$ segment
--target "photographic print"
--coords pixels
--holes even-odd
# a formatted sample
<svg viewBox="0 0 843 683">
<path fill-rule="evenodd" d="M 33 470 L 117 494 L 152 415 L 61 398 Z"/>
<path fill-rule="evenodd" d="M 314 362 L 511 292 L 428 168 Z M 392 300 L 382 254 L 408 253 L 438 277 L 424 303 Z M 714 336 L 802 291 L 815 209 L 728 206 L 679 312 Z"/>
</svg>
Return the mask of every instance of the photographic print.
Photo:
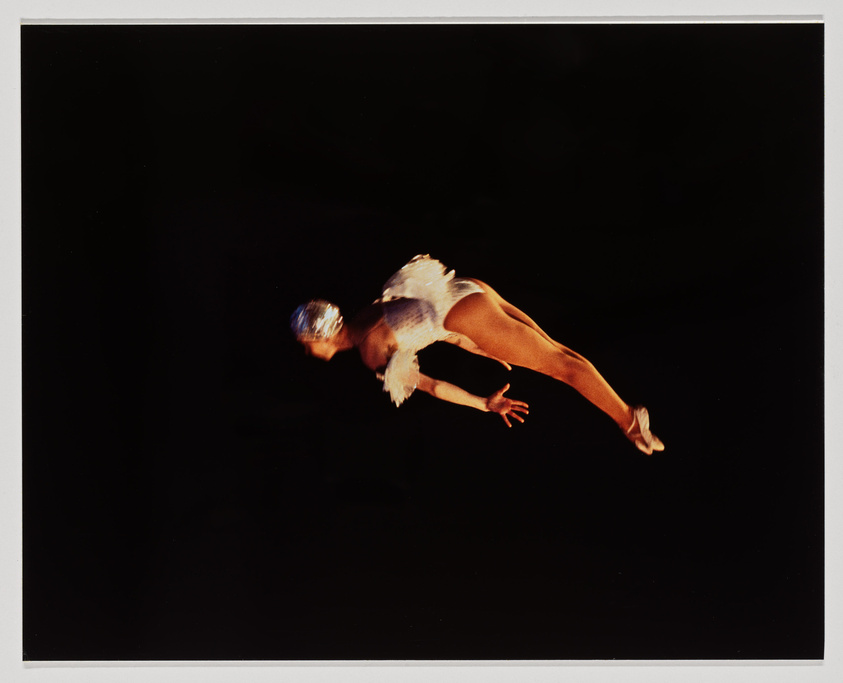
<svg viewBox="0 0 843 683">
<path fill-rule="evenodd" d="M 822 23 L 358 23 L 277 24 L 30 24 L 21 26 L 23 378 L 23 660 L 31 661 L 821 660 L 824 656 L 824 205 L 824 27 Z"/>
</svg>

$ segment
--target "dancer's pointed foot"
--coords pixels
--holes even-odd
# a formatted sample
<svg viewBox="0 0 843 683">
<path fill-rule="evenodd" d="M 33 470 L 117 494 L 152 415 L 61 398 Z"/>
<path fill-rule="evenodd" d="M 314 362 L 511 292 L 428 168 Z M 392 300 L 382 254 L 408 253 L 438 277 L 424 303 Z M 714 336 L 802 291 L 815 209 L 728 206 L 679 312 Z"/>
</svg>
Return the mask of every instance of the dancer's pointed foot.
<svg viewBox="0 0 843 683">
<path fill-rule="evenodd" d="M 633 419 L 631 425 L 626 431 L 626 435 L 635 445 L 640 450 L 645 454 L 650 455 L 655 451 L 664 451 L 664 445 L 660 439 L 649 430 L 649 415 L 647 409 L 641 405 L 632 410 Z"/>
</svg>

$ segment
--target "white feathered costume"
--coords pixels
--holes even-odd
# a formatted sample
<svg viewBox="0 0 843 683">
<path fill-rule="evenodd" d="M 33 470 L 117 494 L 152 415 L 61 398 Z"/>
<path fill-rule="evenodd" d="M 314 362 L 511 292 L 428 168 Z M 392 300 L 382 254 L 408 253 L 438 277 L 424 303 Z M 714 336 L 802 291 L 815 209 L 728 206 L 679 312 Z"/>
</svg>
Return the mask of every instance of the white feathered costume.
<svg viewBox="0 0 843 683">
<path fill-rule="evenodd" d="M 454 304 L 469 294 L 484 292 L 480 286 L 469 280 L 455 277 L 454 270 L 447 272 L 443 264 L 427 255 L 418 255 L 392 276 L 384 286 L 380 302 L 388 303 L 384 308 L 385 321 L 397 339 L 398 349 L 389 360 L 384 373 L 384 391 L 389 393 L 393 402 L 398 406 L 413 393 L 419 382 L 419 367 L 417 355 L 420 350 L 435 342 L 444 340 L 453 335 L 443 327 L 444 320 Z"/>
</svg>

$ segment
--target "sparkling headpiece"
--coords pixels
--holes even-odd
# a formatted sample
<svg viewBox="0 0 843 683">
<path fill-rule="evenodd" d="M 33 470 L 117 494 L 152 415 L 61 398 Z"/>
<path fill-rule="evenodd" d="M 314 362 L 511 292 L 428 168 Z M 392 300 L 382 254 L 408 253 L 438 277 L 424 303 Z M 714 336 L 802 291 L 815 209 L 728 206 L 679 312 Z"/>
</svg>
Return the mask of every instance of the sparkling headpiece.
<svg viewBox="0 0 843 683">
<path fill-rule="evenodd" d="M 324 300 L 313 300 L 298 307 L 291 317 L 291 327 L 297 338 L 302 341 L 312 341 L 330 338 L 340 330 L 343 325 L 343 320 L 338 307 Z"/>
</svg>

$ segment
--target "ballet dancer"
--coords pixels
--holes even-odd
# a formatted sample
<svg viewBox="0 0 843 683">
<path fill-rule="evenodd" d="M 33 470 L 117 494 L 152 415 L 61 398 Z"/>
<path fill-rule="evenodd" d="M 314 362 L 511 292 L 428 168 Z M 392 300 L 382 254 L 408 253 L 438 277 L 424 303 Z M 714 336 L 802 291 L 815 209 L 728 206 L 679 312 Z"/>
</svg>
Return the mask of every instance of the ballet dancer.
<svg viewBox="0 0 843 683">
<path fill-rule="evenodd" d="M 500 415 L 507 426 L 512 427 L 511 418 L 523 423 L 530 407 L 525 402 L 508 398 L 509 384 L 487 397 L 476 396 L 455 385 L 429 377 L 419 371 L 417 352 L 434 342 L 445 341 L 471 352 L 498 361 L 509 370 L 514 365 L 537 371 L 569 385 L 613 419 L 630 441 L 647 455 L 664 450 L 664 444 L 650 431 L 648 410 L 642 406 L 632 407 L 624 402 L 587 359 L 551 338 L 527 315 L 504 299 L 487 284 L 472 278 L 457 278 L 438 261 L 425 254 L 415 257 L 388 280 L 380 297 L 346 323 L 335 305 L 323 300 L 313 300 L 298 307 L 291 318 L 291 327 L 308 355 L 327 361 L 337 352 L 357 348 L 364 364 L 375 372 L 394 403 L 398 406 L 417 389 L 443 400 Z"/>
</svg>

